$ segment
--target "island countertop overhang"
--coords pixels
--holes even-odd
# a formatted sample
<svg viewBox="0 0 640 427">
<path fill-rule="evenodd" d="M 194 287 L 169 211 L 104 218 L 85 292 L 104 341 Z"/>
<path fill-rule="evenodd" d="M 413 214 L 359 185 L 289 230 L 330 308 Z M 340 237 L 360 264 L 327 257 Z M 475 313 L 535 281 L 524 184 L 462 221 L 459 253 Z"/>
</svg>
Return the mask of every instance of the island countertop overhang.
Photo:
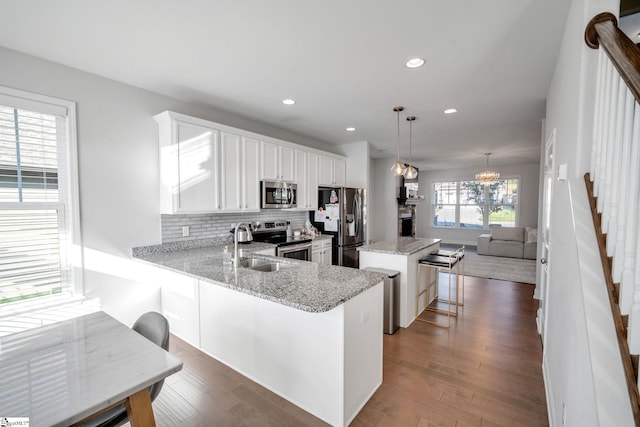
<svg viewBox="0 0 640 427">
<path fill-rule="evenodd" d="M 362 246 L 357 250 L 361 251 L 393 254 L 396 255 L 411 255 L 420 251 L 430 246 L 441 243 L 441 239 L 429 238 L 398 237 L 396 240 L 386 241 L 382 241 Z"/>
</svg>

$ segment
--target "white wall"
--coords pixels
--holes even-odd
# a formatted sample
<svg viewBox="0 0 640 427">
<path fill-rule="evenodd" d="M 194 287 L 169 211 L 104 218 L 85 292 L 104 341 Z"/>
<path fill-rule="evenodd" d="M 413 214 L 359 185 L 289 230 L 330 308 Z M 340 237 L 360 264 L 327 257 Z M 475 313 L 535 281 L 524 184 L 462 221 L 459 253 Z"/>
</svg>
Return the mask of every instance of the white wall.
<svg viewBox="0 0 640 427">
<path fill-rule="evenodd" d="M 620 362 L 614 357 L 601 364 L 596 357 L 612 347 L 607 341 L 611 337 L 600 334 L 588 320 L 597 313 L 606 313 L 610 310 L 606 299 L 589 294 L 583 285 L 589 277 L 580 277 L 584 267 L 584 251 L 594 248 L 580 245 L 575 227 L 576 223 L 570 199 L 582 185 L 579 181 L 586 171 L 587 155 L 590 150 L 593 87 L 595 83 L 593 72 L 596 52 L 586 47 L 583 36 L 586 25 L 591 18 L 602 11 L 610 11 L 617 15 L 619 8 L 618 0 L 573 0 L 547 101 L 546 137 L 557 128 L 556 163 L 567 163 L 572 188 L 567 181 L 555 182 L 551 214 L 551 254 L 549 258 L 550 278 L 547 297 L 547 329 L 543 361 L 543 367 L 551 425 L 581 426 L 590 425 L 631 425 L 628 402 L 600 388 L 599 384 L 605 383 L 609 387 L 624 388 L 624 384 L 614 375 Z M 580 233 L 592 233 L 593 229 L 586 226 Z"/>
<path fill-rule="evenodd" d="M 363 141 L 348 144 L 344 144 L 339 147 L 341 154 L 347 157 L 346 164 L 346 186 L 349 187 L 362 188 L 369 189 L 370 185 L 369 181 L 370 159 L 370 148 L 368 142 Z"/>
<path fill-rule="evenodd" d="M 476 245 L 478 236 L 489 231 L 480 229 L 449 229 L 441 227 L 433 227 L 433 212 L 430 203 L 432 182 L 442 180 L 475 180 L 475 174 L 480 170 L 462 169 L 454 169 L 452 170 L 434 170 L 420 171 L 419 178 L 419 193 L 425 196 L 425 202 L 418 205 L 417 210 L 417 222 L 416 233 L 417 237 L 440 238 L 446 243 L 451 243 L 471 245 Z M 520 177 L 519 200 L 519 226 L 537 227 L 538 219 L 539 180 L 540 168 L 539 163 L 532 164 L 508 165 L 492 168 L 500 173 L 502 177 Z"/>
<path fill-rule="evenodd" d="M 369 191 L 369 206 L 370 232 L 369 239 L 377 241 L 388 240 L 393 240 L 397 238 L 397 189 L 399 185 L 399 179 L 393 176 L 389 169 L 396 161 L 391 158 L 384 158 L 371 160 L 372 167 L 371 180 L 371 191 Z"/>
<path fill-rule="evenodd" d="M 160 243 L 161 235 L 159 206 L 158 129 L 152 115 L 168 109 L 335 153 L 336 148 L 259 123 L 221 111 L 200 107 L 43 60 L 0 47 L 0 85 L 70 100 L 77 102 L 78 144 L 81 223 L 86 272 L 84 278 L 85 294 L 101 298 L 104 310 L 129 325 L 145 310 L 159 310 L 160 298 L 157 282 L 149 280 L 150 272 L 129 257 L 131 247 Z"/>
</svg>

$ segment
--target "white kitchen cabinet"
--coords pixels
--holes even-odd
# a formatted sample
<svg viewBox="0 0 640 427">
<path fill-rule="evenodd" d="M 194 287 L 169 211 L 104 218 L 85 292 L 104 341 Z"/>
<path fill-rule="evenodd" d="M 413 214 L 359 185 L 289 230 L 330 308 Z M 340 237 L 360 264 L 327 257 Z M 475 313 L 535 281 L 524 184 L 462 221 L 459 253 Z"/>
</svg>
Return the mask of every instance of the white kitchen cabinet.
<svg viewBox="0 0 640 427">
<path fill-rule="evenodd" d="M 242 143 L 243 157 L 243 202 L 245 211 L 260 211 L 260 178 L 259 174 L 260 166 L 260 142 L 255 139 L 243 137 Z"/>
<path fill-rule="evenodd" d="M 322 186 L 345 186 L 346 180 L 346 162 L 342 159 L 321 155 L 319 155 L 319 163 L 318 184 Z"/>
<path fill-rule="evenodd" d="M 196 124 L 172 119 L 168 113 L 163 113 L 154 117 L 159 122 L 159 130 L 161 181 L 161 214 L 214 212 L 220 210 L 219 167 L 219 133 L 217 129 Z"/>
<path fill-rule="evenodd" d="M 311 261 L 322 264 L 331 265 L 332 263 L 332 238 L 322 238 L 313 240 L 312 245 L 312 256 Z"/>
<path fill-rule="evenodd" d="M 308 153 L 307 158 L 307 204 L 310 209 L 314 210 L 318 208 L 318 155 L 314 153 Z"/>
<path fill-rule="evenodd" d="M 254 139 L 242 137 L 240 135 L 222 131 L 220 134 L 221 156 L 222 210 L 226 212 L 238 211 L 253 212 L 259 211 L 259 181 L 258 177 L 259 159 L 259 141 Z"/>
<path fill-rule="evenodd" d="M 295 150 L 295 181 L 297 185 L 297 206 L 299 210 L 314 210 L 317 206 L 317 163 L 318 155 L 300 150 Z"/>
<path fill-rule="evenodd" d="M 265 180 L 286 181 L 294 182 L 294 174 L 294 149 L 289 147 L 265 141 L 261 141 L 261 179 Z"/>
<path fill-rule="evenodd" d="M 221 156 L 221 189 L 222 209 L 226 211 L 242 210 L 242 155 L 241 136 L 239 135 L 226 132 L 221 132 L 220 136 Z"/>
<path fill-rule="evenodd" d="M 214 123 L 171 112 L 164 112 L 154 117 L 159 122 L 161 170 L 162 181 L 161 188 L 161 213 L 199 213 L 252 211 L 257 212 L 260 208 L 259 178 L 260 158 L 260 140 L 242 136 L 241 131 L 221 125 L 217 128 Z"/>
<path fill-rule="evenodd" d="M 161 276 L 161 301 L 162 313 L 168 321 L 171 333 L 198 348 L 200 347 L 200 307 L 199 280 L 192 277 L 164 270 Z"/>
</svg>

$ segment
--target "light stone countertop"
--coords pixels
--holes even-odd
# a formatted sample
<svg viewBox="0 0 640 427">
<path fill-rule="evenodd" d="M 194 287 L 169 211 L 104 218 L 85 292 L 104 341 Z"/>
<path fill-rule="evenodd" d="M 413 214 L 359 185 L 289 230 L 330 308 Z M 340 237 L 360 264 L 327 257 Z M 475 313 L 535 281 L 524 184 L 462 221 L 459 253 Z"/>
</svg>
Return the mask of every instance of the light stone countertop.
<svg viewBox="0 0 640 427">
<path fill-rule="evenodd" d="M 362 252 L 363 251 L 401 255 L 407 255 L 407 256 L 420 251 L 432 245 L 440 243 L 442 239 L 424 238 L 398 237 L 398 239 L 393 241 L 382 241 L 359 247 L 358 250 Z"/>
<path fill-rule="evenodd" d="M 321 312 L 328 311 L 386 279 L 384 274 L 364 271 L 346 267 L 333 266 L 297 260 L 260 255 L 252 257 L 268 260 L 273 260 L 284 263 L 295 263 L 294 267 L 272 272 L 257 271 L 223 264 L 223 244 L 205 246 L 185 243 L 182 250 L 180 244 L 171 244 L 171 251 L 160 246 L 154 247 L 133 248 L 133 258 L 170 270 L 188 275 L 194 278 L 308 312 Z"/>
<path fill-rule="evenodd" d="M 3 417 L 28 417 L 31 426 L 69 426 L 159 381 L 182 368 L 182 361 L 102 311 L 83 316 L 5 336 L 0 339 L 0 377 L 2 381 L 2 391 L 0 395 L 0 412 Z"/>
</svg>

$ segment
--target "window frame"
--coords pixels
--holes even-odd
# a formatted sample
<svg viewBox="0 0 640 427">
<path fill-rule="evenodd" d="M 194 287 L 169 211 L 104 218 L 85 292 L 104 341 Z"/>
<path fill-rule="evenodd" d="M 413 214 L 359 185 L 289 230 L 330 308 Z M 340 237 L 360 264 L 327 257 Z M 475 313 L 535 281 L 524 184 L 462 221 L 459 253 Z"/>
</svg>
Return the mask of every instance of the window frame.
<svg viewBox="0 0 640 427">
<path fill-rule="evenodd" d="M 12 311 L 22 307 L 35 306 L 41 308 L 43 303 L 51 303 L 72 297 L 82 296 L 84 291 L 83 276 L 83 265 L 80 211 L 78 168 L 77 130 L 76 102 L 8 87 L 0 86 L 0 104 L 16 108 L 56 115 L 63 115 L 65 123 L 65 136 L 59 143 L 64 144 L 63 150 L 64 166 L 58 169 L 58 175 L 65 175 L 66 179 L 59 181 L 60 189 L 64 195 L 62 199 L 48 204 L 53 209 L 63 208 L 66 230 L 65 255 L 69 270 L 67 275 L 69 292 L 56 295 L 50 295 L 6 303 L 0 306 L 4 309 L 11 307 Z M 34 206 L 41 208 L 47 203 L 17 202 L 4 202 L 1 209 L 12 210 L 28 209 Z"/>
<path fill-rule="evenodd" d="M 490 212 L 489 208 L 492 206 L 515 206 L 515 217 L 514 226 L 519 226 L 520 220 L 520 196 L 522 180 L 520 175 L 510 175 L 501 177 L 500 181 L 517 180 L 518 200 L 514 205 L 506 205 L 503 203 L 492 204 L 485 188 L 483 223 L 481 227 L 461 227 L 461 206 L 482 206 L 461 202 L 462 183 L 467 182 L 473 182 L 478 180 L 472 179 L 457 178 L 451 179 L 446 178 L 436 179 L 432 179 L 430 189 L 431 193 L 430 214 L 429 228 L 434 228 L 448 230 L 467 230 L 486 231 L 491 228 L 489 221 Z M 436 213 L 436 209 L 438 204 L 435 199 L 435 185 L 439 183 L 456 183 L 456 204 L 441 204 L 455 207 L 455 223 L 451 226 L 434 224 L 434 220 Z"/>
</svg>

